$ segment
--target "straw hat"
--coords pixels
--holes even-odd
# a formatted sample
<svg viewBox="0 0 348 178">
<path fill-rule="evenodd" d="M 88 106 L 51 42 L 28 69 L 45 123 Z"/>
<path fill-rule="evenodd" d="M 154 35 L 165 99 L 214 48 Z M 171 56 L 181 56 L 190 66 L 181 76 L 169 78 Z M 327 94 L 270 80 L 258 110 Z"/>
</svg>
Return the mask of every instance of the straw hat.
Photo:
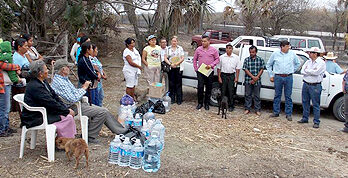
<svg viewBox="0 0 348 178">
<path fill-rule="evenodd" d="M 321 51 L 318 47 L 312 47 L 308 50 L 307 51 L 307 52 L 318 53 L 318 54 L 322 52 Z"/>
<path fill-rule="evenodd" d="M 328 52 L 326 56 L 323 56 L 324 58 L 329 60 L 333 60 L 338 58 L 338 56 L 335 56 L 333 52 Z"/>
</svg>

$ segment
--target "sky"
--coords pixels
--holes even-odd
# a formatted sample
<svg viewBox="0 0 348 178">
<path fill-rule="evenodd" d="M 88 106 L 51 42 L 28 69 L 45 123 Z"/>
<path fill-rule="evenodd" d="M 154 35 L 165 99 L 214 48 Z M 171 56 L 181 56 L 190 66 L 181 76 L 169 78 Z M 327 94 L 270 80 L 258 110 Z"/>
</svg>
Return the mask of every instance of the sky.
<svg viewBox="0 0 348 178">
<path fill-rule="evenodd" d="M 208 1 L 214 8 L 216 13 L 217 12 L 223 12 L 225 6 L 234 6 L 234 0 L 210 0 Z M 330 4 L 333 4 L 337 2 L 337 0 L 311 0 L 312 4 L 316 6 L 330 6 Z"/>
</svg>

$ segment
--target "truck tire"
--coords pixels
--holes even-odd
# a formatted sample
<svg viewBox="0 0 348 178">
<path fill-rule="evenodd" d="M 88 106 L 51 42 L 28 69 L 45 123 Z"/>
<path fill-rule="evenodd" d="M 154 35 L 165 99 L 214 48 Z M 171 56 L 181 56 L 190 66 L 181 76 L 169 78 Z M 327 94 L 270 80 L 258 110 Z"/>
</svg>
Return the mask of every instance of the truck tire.
<svg viewBox="0 0 348 178">
<path fill-rule="evenodd" d="M 212 106 L 218 107 L 218 104 L 216 92 L 218 90 L 220 90 L 220 84 L 218 82 L 214 82 L 212 85 L 212 89 L 211 93 L 210 102 L 209 104 Z"/>
<path fill-rule="evenodd" d="M 342 122 L 346 121 L 345 120 L 344 109 L 344 96 L 343 96 L 339 98 L 334 102 L 334 104 L 332 110 L 334 115 L 336 119 Z"/>
<path fill-rule="evenodd" d="M 192 47 L 194 50 L 198 48 L 198 43 L 196 42 L 192 42 Z"/>
</svg>

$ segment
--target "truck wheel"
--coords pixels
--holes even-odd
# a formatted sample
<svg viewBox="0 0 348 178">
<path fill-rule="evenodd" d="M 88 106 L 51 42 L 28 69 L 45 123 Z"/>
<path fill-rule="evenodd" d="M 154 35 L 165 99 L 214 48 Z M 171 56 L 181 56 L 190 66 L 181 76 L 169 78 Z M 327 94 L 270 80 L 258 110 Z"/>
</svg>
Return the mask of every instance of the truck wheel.
<svg viewBox="0 0 348 178">
<path fill-rule="evenodd" d="M 198 48 L 198 46 L 197 42 L 193 42 L 192 45 L 192 47 L 194 50 Z"/>
<path fill-rule="evenodd" d="M 336 119 L 343 122 L 345 121 L 344 106 L 344 98 L 343 96 L 339 98 L 335 101 L 335 102 L 333 106 L 333 113 Z"/>
<path fill-rule="evenodd" d="M 220 86 L 218 82 L 214 82 L 212 85 L 212 88 L 210 100 L 210 104 L 211 106 L 215 106 L 218 107 L 217 94 L 217 92 L 220 92 Z"/>
</svg>

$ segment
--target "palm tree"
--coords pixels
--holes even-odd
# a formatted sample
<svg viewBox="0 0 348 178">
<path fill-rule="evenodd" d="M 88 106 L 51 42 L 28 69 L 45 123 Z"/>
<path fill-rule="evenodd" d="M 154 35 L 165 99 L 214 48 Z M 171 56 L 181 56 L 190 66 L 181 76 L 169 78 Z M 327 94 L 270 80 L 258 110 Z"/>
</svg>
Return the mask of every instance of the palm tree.
<svg viewBox="0 0 348 178">
<path fill-rule="evenodd" d="M 230 20 L 234 19 L 234 18 L 236 15 L 234 11 L 234 10 L 235 9 L 230 6 L 226 6 L 224 9 L 223 13 L 224 21 L 224 25 L 225 27 L 226 20 Z"/>
<path fill-rule="evenodd" d="M 337 4 L 339 5 L 337 6 L 343 6 L 345 10 L 346 13 L 348 9 L 348 0 L 338 0 Z M 346 51 L 348 44 L 347 46 L 348 38 L 348 16 L 346 16 L 346 21 L 345 19 L 346 23 L 345 21 L 346 25 L 346 29 L 345 42 L 345 49 Z"/>
<path fill-rule="evenodd" d="M 245 33 L 246 35 L 250 35 L 253 33 L 254 29 L 255 22 L 257 21 L 256 18 L 265 17 L 266 17 L 270 14 L 270 10 L 268 9 L 274 4 L 273 0 L 236 0 L 235 3 L 239 8 L 240 6 L 241 14 L 241 18 L 242 22 L 245 27 Z"/>
</svg>

